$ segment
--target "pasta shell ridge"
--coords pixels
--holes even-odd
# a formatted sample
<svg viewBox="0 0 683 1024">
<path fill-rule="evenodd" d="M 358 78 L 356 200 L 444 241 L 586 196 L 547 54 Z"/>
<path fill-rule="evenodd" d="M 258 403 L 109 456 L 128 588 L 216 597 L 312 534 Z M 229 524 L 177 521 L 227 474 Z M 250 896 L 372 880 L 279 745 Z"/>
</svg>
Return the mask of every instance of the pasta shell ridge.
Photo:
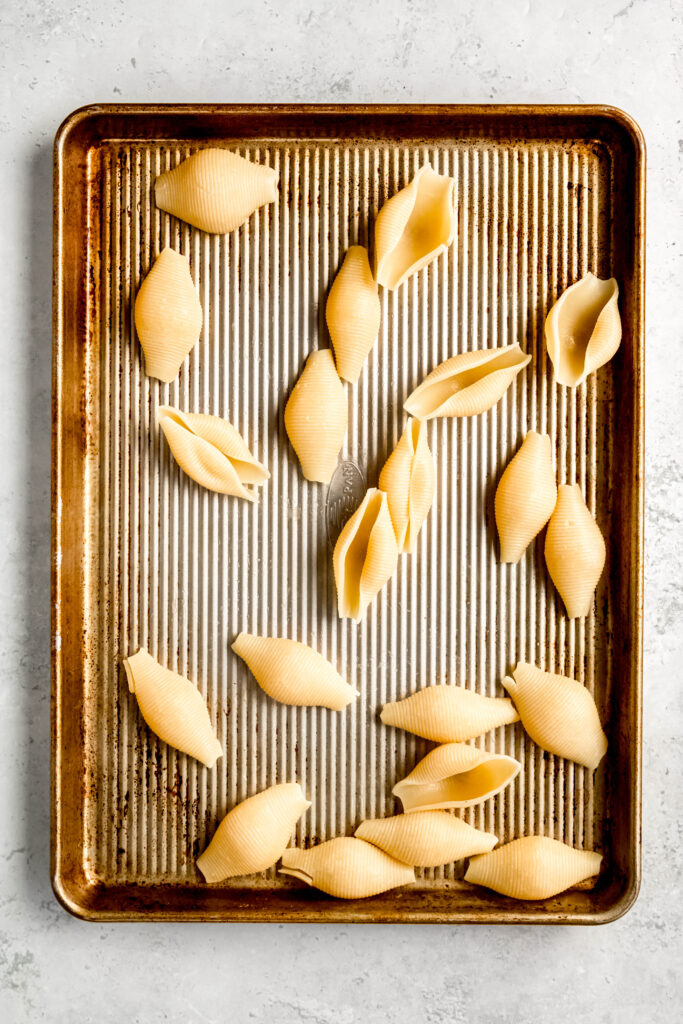
<svg viewBox="0 0 683 1024">
<path fill-rule="evenodd" d="M 235 230 L 259 207 L 274 202 L 277 198 L 278 174 L 273 168 L 252 162 L 228 150 L 213 148 L 206 148 L 188 157 L 171 170 L 162 173 L 155 181 L 155 199 L 157 207 L 207 232 L 224 234 Z"/>
<path fill-rule="evenodd" d="M 603 570 L 606 558 L 605 542 L 599 527 L 586 505 L 579 484 L 561 485 L 558 489 L 557 503 L 548 523 L 545 542 L 545 559 L 550 576 L 563 601 L 569 618 L 584 617 L 590 612 L 594 593 Z"/>
<path fill-rule="evenodd" d="M 391 290 L 395 289 L 409 277 L 435 259 L 451 245 L 455 231 L 455 184 L 453 178 L 437 174 L 428 163 L 418 171 L 410 184 L 386 201 L 378 213 L 375 225 L 376 278 L 378 283 Z"/>
<path fill-rule="evenodd" d="M 561 842 L 541 836 L 529 836 L 514 840 L 490 852 L 471 859 L 464 877 L 467 882 L 484 886 L 504 895 L 517 899 L 532 900 L 547 899 L 598 874 L 602 859 L 601 854 L 576 849 Z"/>
<path fill-rule="evenodd" d="M 450 358 L 438 366 L 421 382 L 404 403 L 406 411 L 419 419 L 426 420 L 436 417 L 471 416 L 485 412 L 497 403 L 522 369 L 530 362 L 531 356 L 523 354 L 518 343 L 498 349 L 486 349 L 464 352 Z"/>
<path fill-rule="evenodd" d="M 343 710 L 358 694 L 353 689 L 324 657 L 303 643 L 284 638 L 272 638 L 240 633 L 232 645 L 232 650 L 245 661 L 261 687 L 271 698 L 286 704 L 298 706 L 323 706 L 335 710 Z"/>
<path fill-rule="evenodd" d="M 134 311 L 136 331 L 145 356 L 145 374 L 169 384 L 177 375 L 183 362 L 199 338 L 203 321 L 202 308 L 191 276 L 188 258 L 167 246 L 159 255 L 140 286 L 135 300 Z"/>
<path fill-rule="evenodd" d="M 223 756 L 223 750 L 213 728 L 205 701 L 198 689 L 191 681 L 163 667 L 143 648 L 123 661 L 130 692 L 135 694 L 141 714 L 149 728 L 165 743 L 195 758 L 211 768 L 215 765 L 217 758 Z"/>
<path fill-rule="evenodd" d="M 262 872 L 275 865 L 286 848 L 297 821 L 311 805 L 298 783 L 286 783 L 273 786 L 239 803 L 223 818 L 209 844 L 197 860 L 196 864 L 207 882 L 216 882 L 232 877 Z"/>
<path fill-rule="evenodd" d="M 427 739 L 442 743 L 460 742 L 474 738 L 496 727 L 518 721 L 519 717 L 511 701 L 506 698 L 493 698 L 481 695 L 464 687 L 449 685 L 436 685 L 427 687 L 399 701 L 386 703 L 381 713 L 381 720 L 384 724 L 400 728 Z"/>
<path fill-rule="evenodd" d="M 588 689 L 579 682 L 566 676 L 545 672 L 535 666 L 519 662 L 513 673 L 513 678 L 505 677 L 503 685 L 513 699 L 524 728 L 535 743 L 555 755 L 575 761 L 591 769 L 596 768 L 607 750 L 607 739 L 602 728 L 596 704 Z"/>
<path fill-rule="evenodd" d="M 553 366 L 557 383 L 574 388 L 584 382 L 587 376 L 609 361 L 619 348 L 622 332 L 618 303 L 618 285 L 615 279 L 602 280 L 590 273 L 564 291 L 552 307 L 546 319 L 545 328 L 546 349 Z"/>
<path fill-rule="evenodd" d="M 333 552 L 333 565 L 338 598 L 339 617 L 349 617 L 359 621 L 372 600 L 391 577 L 397 564 L 398 550 L 386 494 L 373 488 L 368 490 L 361 504 L 342 529 Z"/>
<path fill-rule="evenodd" d="M 244 483 L 261 484 L 271 476 L 265 468 L 251 453 L 238 431 L 227 421 L 215 416 L 182 412 L 167 406 L 160 406 L 156 417 L 165 435 L 173 456 L 185 473 L 202 486 L 219 493 L 238 496 L 254 502 L 257 493 L 245 488 Z"/>
<path fill-rule="evenodd" d="M 470 807 L 489 799 L 502 791 L 520 772 L 521 764 L 513 758 L 503 754 L 492 753 L 463 743 L 452 742 L 439 746 L 424 757 L 407 777 L 395 785 L 392 792 L 402 803 L 405 814 L 415 811 Z"/>
<path fill-rule="evenodd" d="M 337 372 L 341 378 L 352 383 L 357 381 L 365 360 L 376 341 L 380 325 L 381 309 L 377 285 L 371 270 L 367 251 L 364 247 L 356 245 L 347 250 L 341 267 L 330 289 L 326 305 L 326 321 L 334 350 Z"/>
<path fill-rule="evenodd" d="M 402 814 L 384 818 L 364 820 L 356 830 L 355 836 L 378 847 L 390 856 L 403 863 L 416 867 L 435 867 L 478 854 L 490 851 L 498 841 L 495 835 L 480 831 L 445 810 L 420 810 L 410 814 Z"/>
<path fill-rule="evenodd" d="M 336 898 L 349 899 L 366 898 L 399 886 L 413 883 L 415 879 L 413 868 L 399 862 L 374 846 L 358 838 L 338 837 L 308 849 L 290 848 L 283 853 L 280 873 L 295 877 Z"/>
<path fill-rule="evenodd" d="M 426 427 L 422 421 L 410 419 L 396 447 L 387 460 L 379 476 L 379 489 L 386 493 L 399 553 L 403 551 L 410 553 L 414 550 L 418 535 L 431 507 L 435 491 L 435 470 L 433 457 L 426 436 Z"/>
<path fill-rule="evenodd" d="M 500 542 L 500 561 L 506 563 L 517 563 L 531 542 L 547 523 L 554 509 L 558 497 L 552 460 L 552 444 L 549 436 L 531 430 L 526 436 L 519 450 L 508 464 L 500 479 L 495 496 L 495 516 Z"/>
<path fill-rule="evenodd" d="M 292 391 L 285 408 L 284 419 L 288 436 L 299 460 L 304 477 L 311 481 L 329 483 L 337 464 L 338 457 L 346 436 L 348 409 L 347 397 L 336 370 L 331 350 L 322 348 L 311 353 L 301 374 Z"/>
</svg>

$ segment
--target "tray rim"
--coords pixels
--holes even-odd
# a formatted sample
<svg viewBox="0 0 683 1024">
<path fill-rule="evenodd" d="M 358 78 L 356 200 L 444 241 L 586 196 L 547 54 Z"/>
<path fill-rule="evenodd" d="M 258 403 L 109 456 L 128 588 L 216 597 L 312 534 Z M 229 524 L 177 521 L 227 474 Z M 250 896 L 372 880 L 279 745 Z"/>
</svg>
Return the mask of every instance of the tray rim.
<svg viewBox="0 0 683 1024">
<path fill-rule="evenodd" d="M 644 448 L 645 202 L 646 150 L 644 135 L 633 117 L 618 107 L 605 104 L 383 104 L 171 103 L 92 103 L 75 109 L 64 120 L 55 134 L 53 153 L 52 416 L 51 529 L 51 757 L 50 877 L 55 898 L 69 913 L 85 921 L 178 921 L 229 922 L 499 924 L 605 924 L 621 918 L 635 903 L 640 889 L 642 853 L 642 729 L 644 542 Z M 65 154 L 74 133 L 103 116 L 191 116 L 228 113 L 261 116 L 266 114 L 331 116 L 412 115 L 488 120 L 520 118 L 589 118 L 611 122 L 627 133 L 634 151 L 633 346 L 637 358 L 633 397 L 634 431 L 637 437 L 633 470 L 633 500 L 635 513 L 630 526 L 636 547 L 635 570 L 631 578 L 630 631 L 633 652 L 630 660 L 634 707 L 633 734 L 633 799 L 630 818 L 632 848 L 625 883 L 605 909 L 595 912 L 541 910 L 519 903 L 479 912 L 471 910 L 401 911 L 400 907 L 373 913 L 372 901 L 327 902 L 321 914 L 317 902 L 301 903 L 293 913 L 291 901 L 283 900 L 280 908 L 271 905 L 267 913 L 240 903 L 229 911 L 177 910 L 162 904 L 150 909 L 129 908 L 112 910 L 90 905 L 83 892 L 97 893 L 97 884 L 82 871 L 82 887 L 72 884 L 63 871 L 62 786 L 64 663 L 62 649 L 55 641 L 61 634 L 62 565 L 59 557 L 61 533 L 62 470 L 67 447 L 63 426 L 62 361 L 66 330 L 64 310 L 63 220 L 68 197 L 63 177 Z"/>
</svg>

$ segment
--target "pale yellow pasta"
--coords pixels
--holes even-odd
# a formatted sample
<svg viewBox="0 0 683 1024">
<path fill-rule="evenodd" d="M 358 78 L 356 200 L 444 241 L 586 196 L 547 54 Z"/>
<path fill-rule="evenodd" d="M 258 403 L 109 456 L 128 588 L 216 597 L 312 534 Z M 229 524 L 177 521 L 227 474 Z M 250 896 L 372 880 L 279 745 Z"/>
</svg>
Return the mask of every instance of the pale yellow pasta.
<svg viewBox="0 0 683 1024">
<path fill-rule="evenodd" d="M 329 483 L 336 467 L 339 454 L 346 434 L 348 410 L 347 397 L 336 370 L 331 351 L 327 348 L 312 352 L 289 398 L 284 412 L 285 426 L 291 443 L 299 459 L 304 477 L 311 481 Z"/>
<path fill-rule="evenodd" d="M 589 272 L 585 277 L 566 289 L 551 308 L 545 323 L 545 337 L 548 354 L 554 367 L 555 379 L 559 384 L 574 387 L 585 381 L 586 377 L 611 359 L 618 349 L 621 341 L 622 331 L 618 305 L 618 286 L 615 279 L 601 280 Z"/>
<path fill-rule="evenodd" d="M 443 810 L 426 810 L 379 819 L 366 820 L 356 829 L 355 836 L 378 847 L 390 856 L 403 863 L 416 867 L 435 867 L 478 854 L 490 851 L 498 841 L 495 835 L 477 830 L 459 818 Z"/>
<path fill-rule="evenodd" d="M 444 685 L 433 685 L 420 690 L 402 700 L 385 704 L 380 717 L 384 724 L 400 728 L 427 739 L 441 743 L 460 742 L 476 737 L 496 727 L 518 721 L 519 718 L 510 699 L 487 697 L 460 686 Z"/>
<path fill-rule="evenodd" d="M 173 169 L 162 174 L 155 180 L 155 199 L 157 207 L 205 231 L 212 233 L 226 233 L 235 230 L 257 209 L 276 200 L 278 193 L 278 174 L 273 168 L 252 162 L 226 149 L 207 148 L 185 159 Z"/>
<path fill-rule="evenodd" d="M 286 783 L 273 786 L 239 803 L 223 818 L 208 846 L 196 861 L 197 865 L 207 882 L 217 882 L 231 877 L 261 872 L 273 866 L 283 854 L 297 821 L 310 806 L 298 783 Z"/>
<path fill-rule="evenodd" d="M 285 638 L 260 637 L 241 632 L 232 645 L 232 650 L 245 661 L 261 687 L 271 698 L 286 704 L 300 706 L 323 706 L 335 710 L 342 710 L 358 695 L 326 659 L 305 644 Z"/>
<path fill-rule="evenodd" d="M 224 753 L 213 728 L 205 701 L 197 688 L 191 681 L 163 667 L 142 648 L 137 653 L 124 660 L 129 689 L 136 697 L 141 714 L 149 728 L 164 742 L 197 759 L 211 768 Z"/>
<path fill-rule="evenodd" d="M 501 477 L 495 495 L 495 515 L 500 543 L 500 561 L 506 563 L 514 563 L 519 561 L 527 547 L 549 520 L 555 506 L 557 494 L 552 458 L 551 438 L 547 435 L 529 431 L 519 450 L 509 463 Z"/>
<path fill-rule="evenodd" d="M 556 505 L 548 524 L 545 542 L 545 558 L 549 573 L 564 603 L 569 619 L 588 615 L 592 605 L 594 592 L 603 570 L 606 557 L 606 548 L 602 533 L 586 505 L 579 484 L 559 486 Z"/>
<path fill-rule="evenodd" d="M 334 897 L 345 899 L 365 898 L 415 881 L 414 869 L 396 860 L 374 846 L 359 839 L 348 837 L 338 837 L 308 849 L 290 848 L 283 852 L 280 873 L 292 876 Z"/>
<path fill-rule="evenodd" d="M 445 251 L 452 243 L 455 231 L 455 211 L 454 206 L 455 184 L 453 178 L 437 174 L 428 163 L 418 171 L 411 183 L 388 200 L 379 211 L 375 226 L 375 261 L 377 282 L 389 289 L 394 289 Z"/>
<path fill-rule="evenodd" d="M 222 494 L 235 495 L 253 502 L 257 493 L 243 485 L 248 484 L 261 485 L 270 475 L 263 465 L 252 455 L 240 434 L 228 421 L 216 416 L 184 412 L 162 405 L 157 412 L 158 422 L 166 437 L 173 456 L 184 472 L 203 487 Z"/>
<path fill-rule="evenodd" d="M 410 418 L 401 438 L 382 469 L 379 479 L 379 489 L 386 492 L 399 552 L 405 551 L 409 553 L 413 551 L 421 528 L 432 505 L 435 489 L 435 472 L 434 461 L 428 445 L 425 423 Z"/>
<path fill-rule="evenodd" d="M 419 419 L 427 420 L 436 417 L 463 417 L 476 415 L 487 411 L 497 403 L 522 369 L 529 363 L 531 356 L 523 354 L 517 343 L 503 348 L 468 351 L 452 357 L 435 368 L 410 395 L 404 404 L 406 411 Z"/>
<path fill-rule="evenodd" d="M 596 768 L 607 750 L 607 739 L 603 731 L 595 702 L 589 691 L 579 682 L 566 676 L 545 672 L 535 666 L 519 662 L 513 673 L 513 678 L 504 678 L 503 685 L 513 700 L 525 729 L 534 742 L 551 753 L 577 762 L 591 769 Z"/>
<path fill-rule="evenodd" d="M 167 246 L 160 254 L 138 289 L 134 310 L 136 331 L 145 356 L 145 373 L 168 384 L 176 377 L 183 362 L 199 338 L 203 320 L 202 308 L 191 276 L 188 258 Z"/>
<path fill-rule="evenodd" d="M 405 779 L 395 785 L 392 792 L 402 803 L 404 812 L 470 807 L 489 799 L 500 792 L 517 776 L 521 768 L 520 762 L 504 754 L 492 753 L 463 743 L 453 742 L 439 746 L 426 755 Z"/>
<path fill-rule="evenodd" d="M 464 877 L 467 882 L 484 886 L 506 896 L 526 900 L 540 900 L 549 898 L 598 874 L 600 869 L 602 858 L 598 853 L 576 849 L 558 841 L 541 836 L 530 836 L 514 840 L 490 852 L 471 859 Z"/>
<path fill-rule="evenodd" d="M 342 529 L 334 549 L 333 564 L 338 600 L 339 617 L 349 617 L 359 621 L 372 600 L 391 577 L 395 569 L 398 557 L 398 550 L 386 494 L 376 489 L 369 489 L 359 507 Z"/>
<path fill-rule="evenodd" d="M 326 306 L 326 320 L 334 350 L 337 372 L 341 378 L 352 383 L 357 381 L 366 358 L 375 343 L 379 329 L 381 310 L 377 285 L 370 267 L 367 250 L 357 245 L 348 249 L 341 267 L 330 289 Z"/>
</svg>

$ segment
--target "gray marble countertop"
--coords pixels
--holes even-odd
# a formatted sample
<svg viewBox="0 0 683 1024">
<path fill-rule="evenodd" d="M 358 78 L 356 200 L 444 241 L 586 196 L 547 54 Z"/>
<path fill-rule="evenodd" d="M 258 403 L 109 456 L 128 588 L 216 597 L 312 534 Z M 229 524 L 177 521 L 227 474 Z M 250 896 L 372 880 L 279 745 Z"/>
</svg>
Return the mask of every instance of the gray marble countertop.
<svg viewBox="0 0 683 1024">
<path fill-rule="evenodd" d="M 573 3 L 433 0 L 327 3 L 316 0 L 182 3 L 152 0 L 135 8 L 121 0 L 61 3 L 57 0 L 5 0 L 1 15 L 0 194 L 3 200 L 0 239 L 1 400 L 0 520 L 4 533 L 0 577 L 3 678 L 0 719 L 0 1019 L 7 1021 L 235 1021 L 314 1022 L 449 1021 L 672 1021 L 683 1017 L 682 946 L 683 748 L 681 743 L 683 634 L 683 462 L 680 421 L 683 387 L 682 5 L 676 0 L 577 0 Z M 49 571 L 52 138 L 67 112 L 91 101 L 308 101 L 605 102 L 624 108 L 640 123 L 648 143 L 647 473 L 643 871 L 641 897 L 625 918 L 601 928 L 544 928 L 128 925 L 87 925 L 68 916 L 55 901 L 49 884 Z"/>
</svg>

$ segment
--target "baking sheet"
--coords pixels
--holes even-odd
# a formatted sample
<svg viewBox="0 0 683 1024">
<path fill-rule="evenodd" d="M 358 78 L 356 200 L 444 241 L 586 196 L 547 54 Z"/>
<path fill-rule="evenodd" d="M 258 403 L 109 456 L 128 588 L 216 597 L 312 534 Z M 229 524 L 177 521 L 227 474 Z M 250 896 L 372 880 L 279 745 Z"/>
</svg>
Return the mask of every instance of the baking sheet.
<svg viewBox="0 0 683 1024">
<path fill-rule="evenodd" d="M 95 107 L 73 114 L 57 135 L 55 155 L 55 337 L 53 537 L 53 883 L 66 907 L 87 918 L 140 918 L 377 921 L 605 921 L 623 912 L 636 896 L 639 874 L 641 592 L 642 588 L 643 142 L 626 115 L 604 108 L 388 107 Z M 194 859 L 230 806 L 272 783 L 299 779 L 312 804 L 293 837 L 304 845 L 351 832 L 362 819 L 395 812 L 391 790 L 429 745 L 379 723 L 380 706 L 430 683 L 455 683 L 500 696 L 500 679 L 520 659 L 581 678 L 595 695 L 611 746 L 597 774 L 539 751 L 516 724 L 475 742 L 521 759 L 523 772 L 501 796 L 465 813 L 466 820 L 506 840 L 535 831 L 606 855 L 600 882 L 540 903 L 517 903 L 462 883 L 462 864 L 421 872 L 416 887 L 350 903 L 334 901 L 271 872 L 207 888 L 194 869 Z M 376 211 L 426 161 L 456 179 L 457 233 L 449 252 L 393 294 L 382 290 L 381 334 L 357 385 L 349 386 L 349 430 L 338 473 L 330 488 L 305 482 L 283 430 L 284 402 L 311 349 L 327 345 L 324 298 L 348 245 L 368 244 Z M 430 422 L 428 436 L 437 464 L 437 495 L 414 556 L 402 555 L 396 574 L 359 625 L 337 617 L 329 538 L 367 485 L 371 487 L 404 426 L 403 400 L 428 370 L 456 351 L 517 342 L 533 361 L 493 411 L 474 419 Z M 529 428 L 548 432 L 554 438 L 559 482 L 578 480 L 606 536 L 608 554 L 594 615 L 569 623 L 544 569 L 541 538 L 517 567 L 497 564 L 492 500 L 497 477 Z M 208 236 L 155 209 L 152 186 L 156 175 L 204 144 L 226 146 L 280 171 L 280 197 L 230 236 Z M 624 340 L 616 359 L 575 392 L 554 385 L 543 342 L 544 315 L 561 290 L 588 271 L 619 279 Z M 154 257 L 166 243 L 188 254 L 204 311 L 203 333 L 176 381 L 169 386 L 145 377 L 131 312 L 136 290 Z M 229 417 L 272 474 L 254 506 L 204 491 L 181 474 L 155 424 L 155 409 L 162 404 Z M 120 659 L 142 646 L 170 668 L 190 676 L 205 694 L 226 756 L 211 771 L 158 741 L 144 725 L 126 685 Z M 280 706 L 267 698 L 229 647 L 239 630 L 301 639 L 323 653 L 362 693 L 345 712 Z"/>
</svg>

